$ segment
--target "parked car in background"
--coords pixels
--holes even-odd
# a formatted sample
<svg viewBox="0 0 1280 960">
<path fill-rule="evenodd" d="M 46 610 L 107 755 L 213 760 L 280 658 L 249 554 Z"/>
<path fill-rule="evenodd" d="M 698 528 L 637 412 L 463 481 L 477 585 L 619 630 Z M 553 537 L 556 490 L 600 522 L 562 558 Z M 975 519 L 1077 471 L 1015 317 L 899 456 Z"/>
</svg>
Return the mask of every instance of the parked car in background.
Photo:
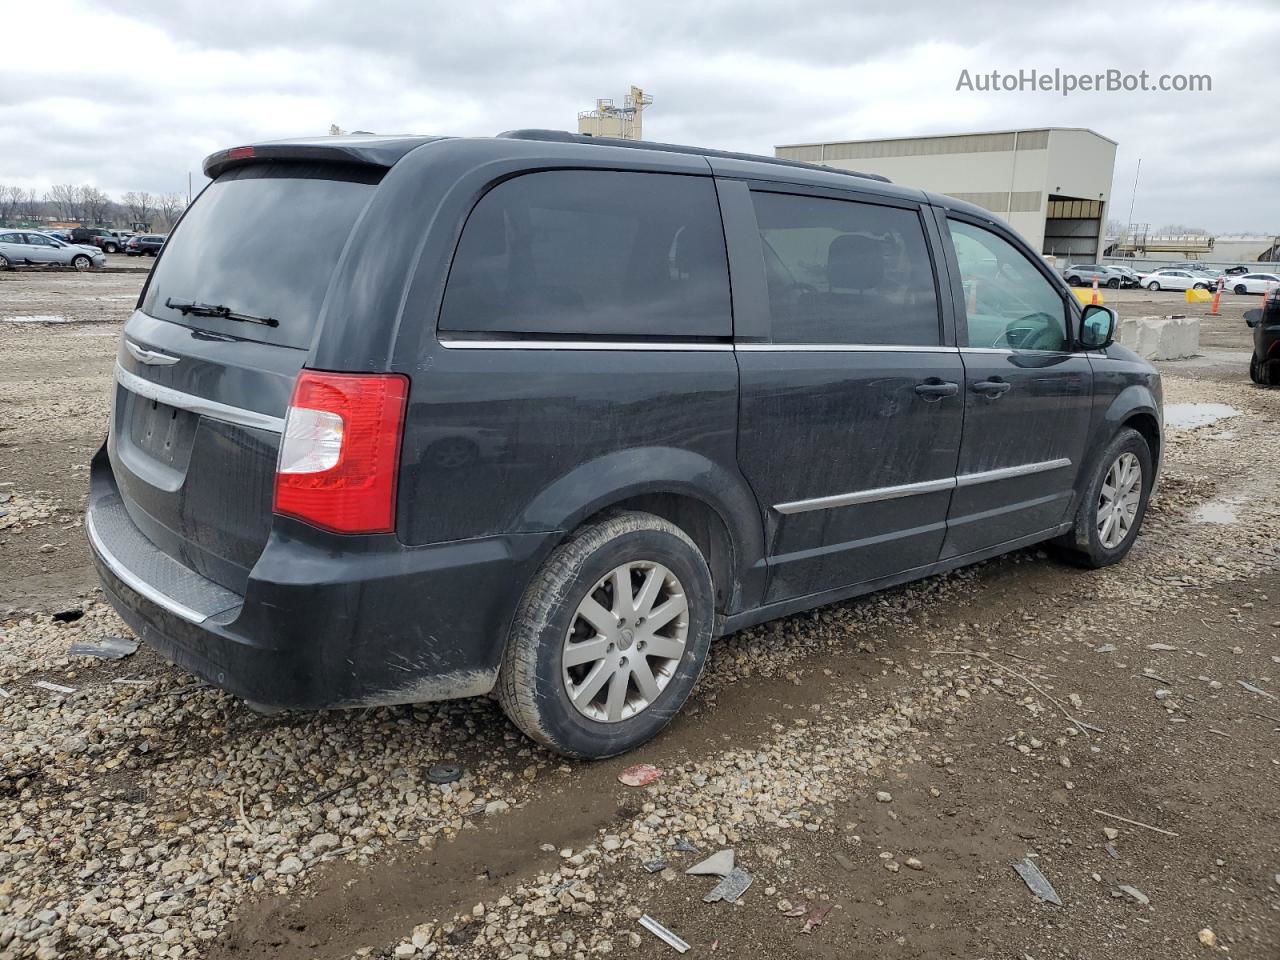
<svg viewBox="0 0 1280 960">
<path fill-rule="evenodd" d="M 166 240 L 166 236 L 158 235 L 135 235 L 128 240 L 125 246 L 125 253 L 129 256 L 140 256 L 145 255 L 156 256 Z"/>
<path fill-rule="evenodd" d="M 1245 316 L 1246 323 L 1253 330 L 1254 346 L 1250 367 L 1251 380 L 1261 385 L 1280 386 L 1280 286 L 1265 299 L 1263 308 L 1246 311 Z"/>
<path fill-rule="evenodd" d="M 90 246 L 65 243 L 44 233 L 29 231 L 0 230 L 0 270 L 16 266 L 30 266 L 53 265 L 68 266 L 78 270 L 84 270 L 105 265 L 105 256 L 102 251 Z"/>
<path fill-rule="evenodd" d="M 1261 294 L 1280 287 L 1280 275 L 1273 273 L 1247 273 L 1243 275 L 1233 277 L 1229 280 L 1228 288 L 1237 294 Z"/>
<path fill-rule="evenodd" d="M 85 527 L 106 596 L 144 642 L 224 689 L 267 708 L 357 707 L 495 694 L 514 723 L 536 741 L 571 757 L 609 757 L 647 742 L 677 714 L 699 677 L 713 637 L 1046 541 L 1071 562 L 1095 569 L 1122 560 L 1136 540 L 1160 463 L 1162 404 L 1159 372 L 1115 340 L 1115 311 L 1081 304 L 1039 253 L 987 209 L 866 176 L 764 157 L 543 131 L 520 131 L 497 138 L 332 137 L 234 148 L 205 159 L 211 183 L 183 216 L 122 334 L 108 439 L 94 458 Z"/>
<path fill-rule="evenodd" d="M 110 230 L 96 227 L 76 227 L 69 231 L 70 239 L 72 243 L 97 246 L 99 241 L 103 239 L 115 240 Z"/>
<path fill-rule="evenodd" d="M 65 243 L 72 243 L 69 230 L 57 229 L 48 230 L 38 231 L 43 234 L 51 237 Z"/>
<path fill-rule="evenodd" d="M 1096 276 L 1099 286 L 1114 288 L 1137 286 L 1137 277 L 1125 268 L 1099 264 L 1072 264 L 1063 271 L 1064 278 L 1073 286 L 1091 286 Z"/>
<path fill-rule="evenodd" d="M 1191 289 L 1212 289 L 1215 280 L 1207 276 L 1184 269 L 1165 268 L 1140 276 L 1140 283 L 1150 291 L 1168 290 L 1183 291 Z"/>
<path fill-rule="evenodd" d="M 112 254 L 124 252 L 128 239 L 134 235 L 132 231 L 113 230 L 106 231 L 106 235 L 96 235 L 91 238 L 91 242 L 106 253 Z"/>
</svg>

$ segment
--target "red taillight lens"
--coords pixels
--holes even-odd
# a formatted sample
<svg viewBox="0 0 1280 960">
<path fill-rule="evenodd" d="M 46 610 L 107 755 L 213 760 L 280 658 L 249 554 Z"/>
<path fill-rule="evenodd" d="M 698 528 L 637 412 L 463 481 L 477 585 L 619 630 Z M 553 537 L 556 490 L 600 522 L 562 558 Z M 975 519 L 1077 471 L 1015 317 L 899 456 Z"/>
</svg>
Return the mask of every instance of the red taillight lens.
<svg viewBox="0 0 1280 960">
<path fill-rule="evenodd" d="M 408 381 L 405 376 L 340 374 L 303 371 L 298 377 L 286 419 L 275 484 L 274 511 L 338 533 L 385 533 L 394 530 L 396 487 Z"/>
<path fill-rule="evenodd" d="M 243 146 L 228 149 L 228 157 L 232 159 L 251 158 L 255 156 L 255 149 L 251 146 Z"/>
</svg>

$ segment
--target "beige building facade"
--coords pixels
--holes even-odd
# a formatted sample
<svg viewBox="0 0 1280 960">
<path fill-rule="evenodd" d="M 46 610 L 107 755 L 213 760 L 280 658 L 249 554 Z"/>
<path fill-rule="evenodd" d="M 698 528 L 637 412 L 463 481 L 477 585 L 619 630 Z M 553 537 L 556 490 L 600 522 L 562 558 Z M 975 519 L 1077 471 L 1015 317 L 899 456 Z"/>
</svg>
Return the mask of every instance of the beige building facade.
<svg viewBox="0 0 1280 960">
<path fill-rule="evenodd" d="M 952 135 L 785 145 L 774 148 L 778 157 L 879 174 L 899 184 L 946 194 L 981 206 L 1008 222 L 1035 248 L 1062 261 L 1092 261 L 1100 255 L 1113 178 L 1117 142 L 1085 128 L 1041 128 Z"/>
</svg>

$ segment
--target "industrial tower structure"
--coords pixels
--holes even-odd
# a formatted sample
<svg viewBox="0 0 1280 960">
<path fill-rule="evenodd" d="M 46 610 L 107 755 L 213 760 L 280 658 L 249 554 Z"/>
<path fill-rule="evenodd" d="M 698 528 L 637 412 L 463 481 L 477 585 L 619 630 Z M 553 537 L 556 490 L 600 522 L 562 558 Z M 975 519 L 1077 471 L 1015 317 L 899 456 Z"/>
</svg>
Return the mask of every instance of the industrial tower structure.
<svg viewBox="0 0 1280 960">
<path fill-rule="evenodd" d="M 617 107 L 612 99 L 597 99 L 595 109 L 578 113 L 578 132 L 584 135 L 642 140 L 642 115 L 644 108 L 653 102 L 652 97 L 645 94 L 639 87 L 631 86 L 629 94 L 625 97 L 623 106 Z"/>
</svg>

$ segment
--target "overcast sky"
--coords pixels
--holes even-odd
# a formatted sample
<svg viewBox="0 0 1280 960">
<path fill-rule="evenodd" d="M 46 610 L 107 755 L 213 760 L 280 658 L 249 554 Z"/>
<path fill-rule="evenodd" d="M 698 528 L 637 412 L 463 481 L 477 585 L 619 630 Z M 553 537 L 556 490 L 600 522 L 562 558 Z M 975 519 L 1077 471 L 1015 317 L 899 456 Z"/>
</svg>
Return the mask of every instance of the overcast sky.
<svg viewBox="0 0 1280 960">
<path fill-rule="evenodd" d="M 1110 215 L 1126 220 L 1137 159 L 1144 161 L 1133 214 L 1135 223 L 1199 225 L 1217 232 L 1280 233 L 1280 4 L 1273 0 L 1144 4 L 1011 2 L 800 0 L 618 3 L 295 0 L 250 4 L 181 0 L 92 2 L 6 3 L 4 51 L 0 58 L 0 182 L 44 190 L 56 182 L 93 183 L 117 198 L 128 190 L 183 191 L 206 153 L 243 142 L 327 133 L 330 124 L 371 131 L 487 135 L 518 126 L 575 129 L 577 113 L 604 95 L 620 100 L 633 82 L 655 97 L 644 121 L 646 138 L 769 153 L 775 144 L 1043 126 L 1087 126 L 1119 142 Z M 1211 93 L 957 93 L 959 74 L 1031 69 L 1211 74 Z"/>
</svg>

